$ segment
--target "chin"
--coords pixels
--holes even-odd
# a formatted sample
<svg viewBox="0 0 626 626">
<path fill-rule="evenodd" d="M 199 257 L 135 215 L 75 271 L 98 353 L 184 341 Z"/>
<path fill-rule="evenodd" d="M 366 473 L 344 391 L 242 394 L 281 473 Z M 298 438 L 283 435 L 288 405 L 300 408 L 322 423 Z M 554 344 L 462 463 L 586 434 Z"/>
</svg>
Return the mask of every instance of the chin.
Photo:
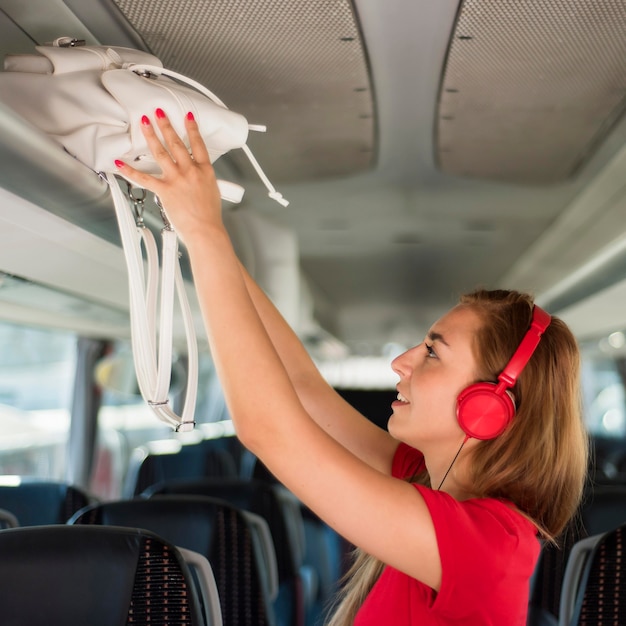
<svg viewBox="0 0 626 626">
<path fill-rule="evenodd" d="M 396 427 L 397 418 L 395 414 L 396 413 L 392 413 L 387 423 L 387 429 L 389 433 L 392 437 L 397 438 L 395 433 L 397 426 Z"/>
<path fill-rule="evenodd" d="M 414 447 L 415 444 L 410 441 L 411 438 L 410 433 L 404 432 L 402 425 L 397 418 L 393 414 L 388 421 L 387 429 L 391 437 L 397 441 L 406 443 L 411 446 Z"/>
</svg>

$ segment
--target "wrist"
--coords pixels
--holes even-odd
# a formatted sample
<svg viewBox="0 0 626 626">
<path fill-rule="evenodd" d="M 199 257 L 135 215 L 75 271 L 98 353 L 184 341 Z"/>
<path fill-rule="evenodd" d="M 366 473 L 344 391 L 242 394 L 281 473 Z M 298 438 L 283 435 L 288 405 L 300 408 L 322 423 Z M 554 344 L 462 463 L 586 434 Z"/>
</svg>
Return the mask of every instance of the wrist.
<svg viewBox="0 0 626 626">
<path fill-rule="evenodd" d="M 213 247 L 218 246 L 222 243 L 226 243 L 230 244 L 230 239 L 228 233 L 223 225 L 212 225 L 201 228 L 195 229 L 181 238 L 191 255 L 197 249 L 205 249 L 208 247 Z"/>
</svg>

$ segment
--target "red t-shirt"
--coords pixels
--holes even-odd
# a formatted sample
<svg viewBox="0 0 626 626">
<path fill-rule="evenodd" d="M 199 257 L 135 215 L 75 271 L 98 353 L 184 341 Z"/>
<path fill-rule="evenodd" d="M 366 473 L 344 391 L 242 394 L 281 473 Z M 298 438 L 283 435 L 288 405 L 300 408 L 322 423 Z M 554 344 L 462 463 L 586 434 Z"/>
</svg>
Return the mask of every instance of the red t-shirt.
<svg viewBox="0 0 626 626">
<path fill-rule="evenodd" d="M 529 592 L 529 581 L 539 554 L 539 546 L 534 525 L 502 501 L 488 498 L 458 501 L 446 493 L 415 485 L 428 506 L 435 527 L 442 566 L 442 583 L 438 593 L 417 580 L 389 566 L 385 568 L 355 618 L 354 626 L 436 626 L 456 624 L 467 626 L 525 626 Z M 393 460 L 392 474 L 400 479 L 411 476 L 424 464 L 421 453 L 401 443 Z"/>
</svg>

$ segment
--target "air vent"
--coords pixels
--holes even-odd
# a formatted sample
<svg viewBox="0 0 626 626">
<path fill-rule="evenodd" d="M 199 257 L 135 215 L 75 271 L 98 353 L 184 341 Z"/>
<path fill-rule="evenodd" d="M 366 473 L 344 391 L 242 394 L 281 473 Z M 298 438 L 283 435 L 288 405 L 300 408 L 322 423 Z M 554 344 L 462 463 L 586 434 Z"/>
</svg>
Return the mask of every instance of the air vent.
<svg viewBox="0 0 626 626">
<path fill-rule="evenodd" d="M 462 3 L 451 41 L 442 83 L 438 113 L 436 150 L 440 168 L 447 173 L 523 183 L 546 183 L 560 181 L 572 175 L 589 158 L 626 107 L 626 3 L 622 0 L 467 0 Z"/>
</svg>

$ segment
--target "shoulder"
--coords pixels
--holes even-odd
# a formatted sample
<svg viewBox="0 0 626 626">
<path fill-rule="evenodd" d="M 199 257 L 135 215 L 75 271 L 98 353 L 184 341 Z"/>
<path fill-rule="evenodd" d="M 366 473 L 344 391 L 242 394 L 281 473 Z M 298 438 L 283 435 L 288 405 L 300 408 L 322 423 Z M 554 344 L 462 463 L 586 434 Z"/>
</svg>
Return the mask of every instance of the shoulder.
<svg viewBox="0 0 626 626">
<path fill-rule="evenodd" d="M 495 620 L 494 623 L 506 623 L 507 616 L 524 614 L 528 600 L 529 584 L 539 553 L 540 546 L 534 525 L 507 502 L 491 498 L 483 498 L 458 501 L 446 493 L 415 485 L 424 499 L 432 518 L 441 560 L 442 575 L 440 589 L 433 607 L 442 615 L 469 619 L 473 611 L 482 611 L 485 607 L 505 621 Z"/>
<path fill-rule="evenodd" d="M 503 500 L 492 498 L 478 498 L 459 501 L 448 494 L 418 485 L 414 485 L 426 503 L 432 518 L 440 544 L 449 539 L 456 541 L 460 538 L 471 539 L 476 545 L 485 544 L 493 550 L 497 542 L 503 550 L 509 541 L 512 548 L 517 548 L 520 540 L 534 539 L 537 531 L 535 526 L 509 503 Z"/>
<path fill-rule="evenodd" d="M 457 524 L 466 524 L 469 530 L 476 526 L 478 520 L 482 524 L 487 524 L 486 528 L 499 527 L 505 532 L 515 534 L 522 533 L 534 536 L 537 529 L 506 500 L 491 498 L 477 498 L 460 501 L 445 492 L 438 491 L 428 487 L 416 484 L 414 486 L 420 493 L 427 505 L 435 524 L 440 517 L 448 522 L 453 518 Z M 397 478 L 408 479 L 426 470 L 422 452 L 400 442 L 393 458 L 392 475 Z"/>
<path fill-rule="evenodd" d="M 491 498 L 483 498 L 458 501 L 446 493 L 415 485 L 426 502 L 434 525 L 442 566 L 442 580 L 438 602 L 440 608 L 446 605 L 448 609 L 457 603 L 459 593 L 468 595 L 467 602 L 477 595 L 507 604 L 511 610 L 519 610 L 528 593 L 528 582 L 536 564 L 540 548 L 535 526 L 507 502 Z"/>
<path fill-rule="evenodd" d="M 424 501 L 433 524 L 441 565 L 441 584 L 430 609 L 441 615 L 470 623 L 488 623 L 476 618 L 474 611 L 486 610 L 500 614 L 503 620 L 495 623 L 506 623 L 506 615 L 522 614 L 527 603 L 528 586 L 539 552 L 539 546 L 535 526 L 506 501 L 493 498 L 478 498 L 460 501 L 449 494 L 418 484 L 411 484 Z M 401 443 L 394 458 L 393 473 L 397 478 L 407 478 L 425 469 L 421 453 Z"/>
</svg>

